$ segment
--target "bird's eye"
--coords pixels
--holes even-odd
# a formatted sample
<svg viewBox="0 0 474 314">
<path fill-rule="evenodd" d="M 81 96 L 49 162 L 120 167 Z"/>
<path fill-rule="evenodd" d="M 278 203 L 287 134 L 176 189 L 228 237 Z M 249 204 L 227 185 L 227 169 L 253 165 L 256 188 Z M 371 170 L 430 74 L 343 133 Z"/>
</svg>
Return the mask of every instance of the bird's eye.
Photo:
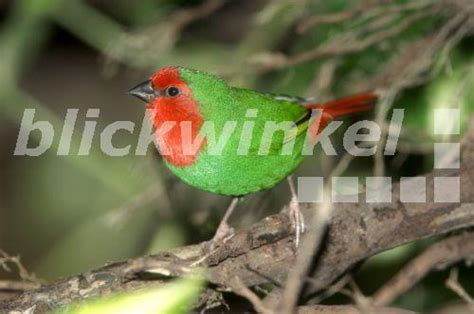
<svg viewBox="0 0 474 314">
<path fill-rule="evenodd" d="M 172 97 L 178 96 L 180 93 L 180 89 L 177 87 L 173 86 L 166 88 L 166 92 L 167 96 Z"/>
</svg>

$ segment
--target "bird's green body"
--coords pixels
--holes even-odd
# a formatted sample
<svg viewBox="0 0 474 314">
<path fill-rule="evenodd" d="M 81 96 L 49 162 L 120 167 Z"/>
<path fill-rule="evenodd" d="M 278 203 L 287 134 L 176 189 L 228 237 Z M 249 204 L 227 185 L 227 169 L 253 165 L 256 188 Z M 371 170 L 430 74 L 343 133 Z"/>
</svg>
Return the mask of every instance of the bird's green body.
<svg viewBox="0 0 474 314">
<path fill-rule="evenodd" d="M 293 152 L 289 155 L 280 154 L 285 134 L 283 130 L 275 132 L 271 140 L 265 139 L 271 145 L 268 152 L 259 152 L 261 147 L 265 124 L 269 121 L 280 122 L 295 122 L 307 113 L 307 109 L 301 105 L 283 100 L 279 100 L 272 96 L 245 89 L 235 88 L 227 85 L 226 82 L 206 73 L 189 70 L 181 69 L 182 79 L 188 83 L 193 92 L 194 97 L 197 101 L 205 122 L 210 122 L 214 124 L 217 138 L 223 134 L 225 124 L 229 121 L 235 121 L 236 125 L 220 155 L 209 151 L 208 145 L 200 152 L 195 163 L 186 167 L 177 167 L 167 161 L 167 166 L 179 177 L 187 183 L 200 189 L 215 193 L 234 196 L 243 195 L 272 187 L 294 171 L 304 158 L 301 153 L 305 138 L 304 133 L 296 138 Z M 241 145 L 241 151 L 239 155 L 239 145 L 249 139 L 243 135 L 243 126 L 247 120 L 247 125 L 254 122 L 252 136 L 248 150 L 242 148 L 245 144 Z"/>
</svg>

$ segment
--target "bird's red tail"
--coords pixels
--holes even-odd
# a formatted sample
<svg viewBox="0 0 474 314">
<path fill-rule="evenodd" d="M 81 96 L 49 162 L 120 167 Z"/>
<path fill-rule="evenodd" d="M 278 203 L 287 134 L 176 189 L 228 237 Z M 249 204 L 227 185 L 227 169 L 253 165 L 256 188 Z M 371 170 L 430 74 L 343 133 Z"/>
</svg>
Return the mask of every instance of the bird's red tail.
<svg viewBox="0 0 474 314">
<path fill-rule="evenodd" d="M 310 127 L 310 133 L 314 137 L 320 133 L 332 120 L 338 117 L 355 113 L 367 111 L 371 110 L 379 97 L 373 92 L 366 92 L 330 101 L 325 103 L 311 104 L 307 104 L 306 108 L 313 110 L 321 110 L 321 114 L 320 119 L 316 119 L 314 123 Z"/>
<path fill-rule="evenodd" d="M 376 102 L 378 97 L 375 93 L 371 92 L 366 93 L 358 94 L 334 100 L 325 103 L 317 104 L 309 104 L 305 106 L 309 109 L 318 109 L 322 110 L 324 114 L 328 114 L 334 118 L 354 113 L 367 111 L 371 109 Z"/>
</svg>

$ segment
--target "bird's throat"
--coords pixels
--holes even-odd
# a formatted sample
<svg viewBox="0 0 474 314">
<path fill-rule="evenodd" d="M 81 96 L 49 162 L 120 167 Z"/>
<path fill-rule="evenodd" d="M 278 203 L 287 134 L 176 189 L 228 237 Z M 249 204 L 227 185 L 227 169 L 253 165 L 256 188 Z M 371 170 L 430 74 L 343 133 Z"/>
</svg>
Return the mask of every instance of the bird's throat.
<svg viewBox="0 0 474 314">
<path fill-rule="evenodd" d="M 197 101 L 187 98 L 170 100 L 164 99 L 157 101 L 148 107 L 148 112 L 154 126 L 156 138 L 155 139 L 161 153 L 168 163 L 176 167 L 187 167 L 192 165 L 197 161 L 199 154 L 205 145 L 205 141 L 199 138 L 199 132 L 203 123 L 203 119 Z"/>
</svg>

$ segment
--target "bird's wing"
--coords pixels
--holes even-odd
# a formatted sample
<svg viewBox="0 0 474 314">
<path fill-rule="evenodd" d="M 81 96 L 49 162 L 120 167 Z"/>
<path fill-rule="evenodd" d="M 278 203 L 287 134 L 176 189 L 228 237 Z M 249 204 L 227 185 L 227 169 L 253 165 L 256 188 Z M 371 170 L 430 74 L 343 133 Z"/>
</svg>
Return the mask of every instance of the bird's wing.
<svg viewBox="0 0 474 314">
<path fill-rule="evenodd" d="M 289 142 L 293 140 L 298 136 L 306 131 L 309 126 L 309 121 L 311 117 L 311 110 L 307 110 L 309 111 L 302 115 L 299 119 L 295 121 L 296 127 L 296 132 L 290 132 L 284 139 L 283 143 Z M 313 97 L 308 97 L 294 96 L 283 94 L 270 94 L 268 95 L 277 100 L 284 101 L 297 105 L 304 106 L 310 104 L 314 104 L 317 100 Z"/>
<path fill-rule="evenodd" d="M 284 138 L 283 143 L 284 144 L 289 142 L 293 140 L 298 136 L 303 133 L 308 129 L 311 116 L 311 111 L 309 111 L 306 113 L 298 119 L 295 123 L 296 132 L 289 132 L 289 134 Z"/>
<path fill-rule="evenodd" d="M 293 140 L 298 136 L 305 132 L 309 126 L 309 121 L 311 117 L 311 111 L 309 110 L 299 118 L 295 123 L 296 132 L 290 132 L 284 139 L 283 144 L 287 143 Z M 315 99 L 311 97 L 290 96 L 288 95 L 272 95 L 274 99 L 286 101 L 292 103 L 303 106 L 309 104 L 315 103 Z"/>
<path fill-rule="evenodd" d="M 303 105 L 313 103 L 315 102 L 315 98 L 311 97 L 289 96 L 291 95 L 281 94 L 268 94 L 274 99 L 288 102 L 300 105 Z"/>
<path fill-rule="evenodd" d="M 284 144 L 290 142 L 306 131 L 309 125 L 308 121 L 311 117 L 311 110 L 307 109 L 308 103 L 315 103 L 312 99 L 308 98 L 287 96 L 288 95 L 279 95 L 268 93 L 261 93 L 248 89 L 234 87 L 233 89 L 236 93 L 235 99 L 241 103 L 243 107 L 248 108 L 255 106 L 258 110 L 259 117 L 264 117 L 256 120 L 255 130 L 260 133 L 254 135 L 261 140 L 252 141 L 249 151 L 252 155 L 260 151 L 260 145 L 262 142 L 271 143 L 269 149 L 271 154 L 278 154 L 281 150 Z M 270 121 L 281 122 L 285 122 L 285 115 L 294 125 L 291 129 L 287 130 L 284 135 L 280 132 L 273 134 L 268 134 L 263 131 L 266 123 Z M 266 137 L 271 135 L 271 139 Z"/>
</svg>

